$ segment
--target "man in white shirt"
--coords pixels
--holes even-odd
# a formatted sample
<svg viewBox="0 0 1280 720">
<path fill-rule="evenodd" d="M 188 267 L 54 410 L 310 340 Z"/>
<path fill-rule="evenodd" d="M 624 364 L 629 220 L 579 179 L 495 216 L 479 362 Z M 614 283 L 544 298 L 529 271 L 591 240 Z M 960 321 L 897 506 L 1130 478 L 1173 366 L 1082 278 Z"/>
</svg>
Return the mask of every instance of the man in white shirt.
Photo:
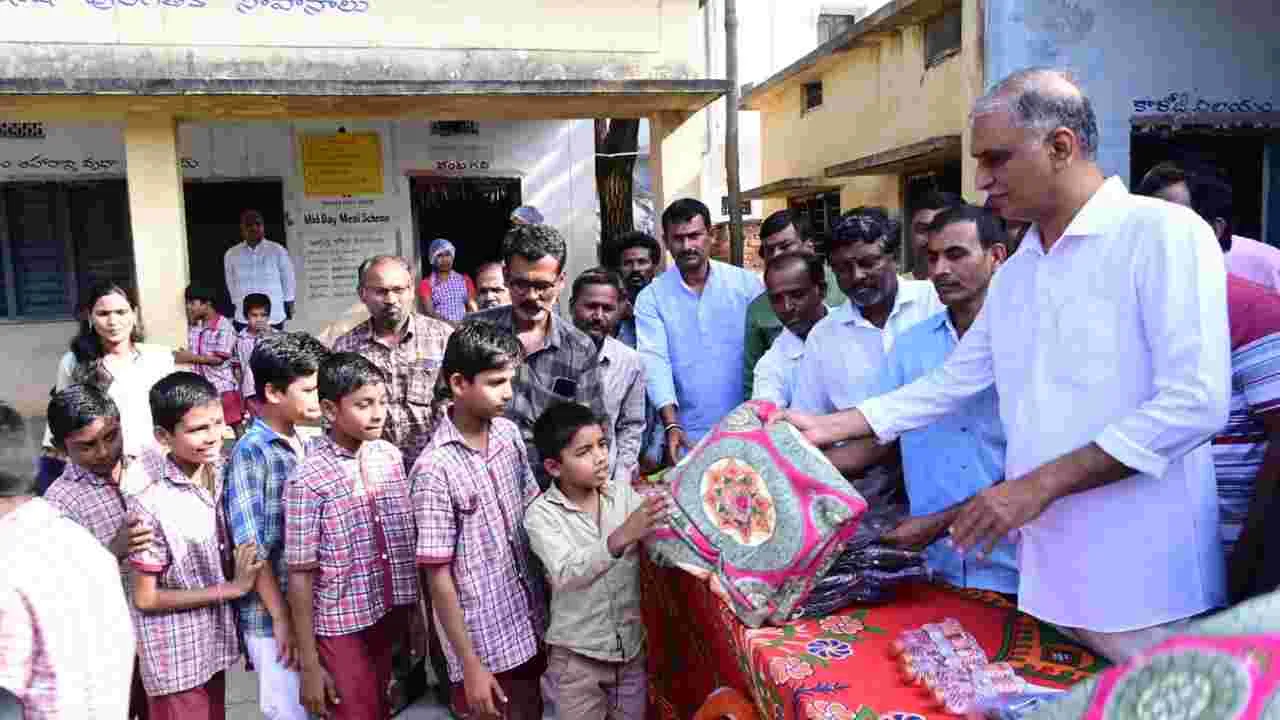
<svg viewBox="0 0 1280 720">
<path fill-rule="evenodd" d="M 783 325 L 782 331 L 757 363 L 753 375 L 752 399 L 767 400 L 783 408 L 790 406 L 794 390 L 796 371 L 804 353 L 805 340 L 815 324 L 829 313 L 824 301 L 827 291 L 827 283 L 822 259 L 811 251 L 794 251 L 776 256 L 769 261 L 765 271 L 766 292 L 771 308 Z"/>
<path fill-rule="evenodd" d="M 266 239 L 262 215 L 256 210 L 248 209 L 241 213 L 240 224 L 242 242 L 231 247 L 224 255 L 224 274 L 229 295 L 234 307 L 233 321 L 238 332 L 247 326 L 243 305 L 243 298 L 252 293 L 261 293 L 270 297 L 272 308 L 270 322 L 275 329 L 283 330 L 285 321 L 292 318 L 296 291 L 296 283 L 293 265 L 287 249 L 281 244 Z"/>
<path fill-rule="evenodd" d="M 829 263 L 848 301 L 831 312 L 813 328 L 806 341 L 805 354 L 799 365 L 792 407 L 809 412 L 824 413 L 852 408 L 874 391 L 885 357 L 900 333 L 944 309 L 931 282 L 898 278 L 897 254 L 901 238 L 900 223 L 881 208 L 863 207 L 846 212 L 833 230 L 828 244 Z"/>
<path fill-rule="evenodd" d="M 995 276 L 977 320 L 941 368 L 896 391 L 861 403 L 857 409 L 824 418 L 791 417 L 817 445 L 874 434 L 883 443 L 947 415 L 994 383 L 1008 443 L 1005 480 L 968 500 L 950 527 L 951 540 L 961 549 L 985 552 L 1013 531 L 1019 536 L 1020 609 L 1060 626 L 1112 660 L 1121 662 L 1182 628 L 1188 618 L 1219 606 L 1225 599 L 1223 559 L 1217 536 L 1217 500 L 1209 440 L 1227 421 L 1230 378 L 1225 266 L 1213 230 L 1190 209 L 1130 194 L 1119 178 L 1105 179 L 1096 163 L 1097 121 L 1088 99 L 1064 72 L 1036 69 L 1016 72 L 977 102 L 972 114 L 972 154 L 978 160 L 977 183 L 1002 216 L 1034 222 L 1019 249 Z"/>
</svg>

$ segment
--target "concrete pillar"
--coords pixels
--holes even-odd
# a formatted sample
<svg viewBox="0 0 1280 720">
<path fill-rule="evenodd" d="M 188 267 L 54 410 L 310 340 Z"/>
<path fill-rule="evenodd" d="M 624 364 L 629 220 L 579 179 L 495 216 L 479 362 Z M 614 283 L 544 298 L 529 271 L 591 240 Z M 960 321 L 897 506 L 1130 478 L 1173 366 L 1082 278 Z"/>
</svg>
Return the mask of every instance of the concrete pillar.
<svg viewBox="0 0 1280 720">
<path fill-rule="evenodd" d="M 189 277 L 184 199 L 177 141 L 177 126 L 174 116 L 135 115 L 127 117 L 124 134 L 129 208 L 138 296 L 148 342 L 176 347 L 186 344 L 186 325 L 183 296 Z"/>
<path fill-rule="evenodd" d="M 655 208 L 659 216 L 669 203 L 683 197 L 700 197 L 703 160 L 702 148 L 705 134 L 699 122 L 686 122 L 690 117 L 689 113 L 666 111 L 650 115 L 650 168 Z"/>
<path fill-rule="evenodd" d="M 962 135 L 961 182 L 962 194 L 968 202 L 982 203 L 985 199 L 976 187 L 976 162 L 971 155 L 971 135 L 967 113 L 975 100 L 985 93 L 985 70 L 986 0 L 975 0 L 962 5 L 962 51 L 958 59 L 963 63 L 963 92 L 966 99 L 964 116 L 961 120 Z"/>
</svg>

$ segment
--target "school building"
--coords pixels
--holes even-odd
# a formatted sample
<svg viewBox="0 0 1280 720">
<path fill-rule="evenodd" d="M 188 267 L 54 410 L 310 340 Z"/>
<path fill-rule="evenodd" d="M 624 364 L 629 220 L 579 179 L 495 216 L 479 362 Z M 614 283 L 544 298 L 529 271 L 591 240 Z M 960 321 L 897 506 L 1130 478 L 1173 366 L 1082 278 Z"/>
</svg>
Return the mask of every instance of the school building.
<svg viewBox="0 0 1280 720">
<path fill-rule="evenodd" d="M 497 256 L 510 209 L 532 203 L 569 241 L 569 276 L 596 263 L 599 222 L 596 188 L 594 118 L 647 119 L 653 203 L 700 192 L 706 125 L 689 119 L 728 89 L 725 81 L 707 77 L 699 0 L 600 1 L 354 0 L 14 0 L 0 25 L 0 342 L 9 371 L 0 376 L 0 395 L 26 416 L 42 415 L 58 362 L 74 332 L 79 296 L 97 279 L 112 278 L 137 289 L 148 341 L 177 347 L 186 341 L 182 291 L 190 283 L 223 289 L 222 254 L 239 240 L 238 216 L 247 207 L 264 214 L 268 238 L 287 245 L 299 280 L 295 317 L 288 327 L 318 333 L 343 318 L 359 317 L 355 269 L 363 257 L 390 251 L 419 264 L 423 249 L 437 236 L 454 241 L 464 271 Z"/>
</svg>

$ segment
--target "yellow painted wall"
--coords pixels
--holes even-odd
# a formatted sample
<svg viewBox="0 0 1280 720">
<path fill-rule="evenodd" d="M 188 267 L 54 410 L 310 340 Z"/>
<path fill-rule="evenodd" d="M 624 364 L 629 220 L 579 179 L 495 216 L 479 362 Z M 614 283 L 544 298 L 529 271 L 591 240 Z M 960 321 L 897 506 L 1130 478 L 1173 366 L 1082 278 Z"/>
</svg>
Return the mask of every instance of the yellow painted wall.
<svg viewBox="0 0 1280 720">
<path fill-rule="evenodd" d="M 11 8 L 8 15 L 20 14 L 20 21 L 0 24 L 0 41 L 181 46 L 399 48 L 518 50 L 552 50 L 653 53 L 684 60 L 688 53 L 683 37 L 689 17 L 698 15 L 696 0 L 613 0 L 584 3 L 573 0 L 503 0 L 495 3 L 470 0 L 306 0 L 294 3 L 275 0 L 179 0 L 176 7 L 154 3 L 127 5 L 107 0 L 88 2 L 33 3 Z"/>
<path fill-rule="evenodd" d="M 972 52 L 977 43 L 965 42 L 976 36 L 976 3 L 967 3 L 964 10 L 966 26 L 960 53 L 927 70 L 924 66 L 924 26 L 911 25 L 870 39 L 868 47 L 860 47 L 835 57 L 829 68 L 822 72 L 823 106 L 802 115 L 801 84 L 818 78 L 794 77 L 761 108 L 762 184 L 789 178 L 822 176 L 827 167 L 942 135 L 965 133 L 967 111 L 980 85 L 981 62 Z M 873 176 L 842 180 L 841 205 L 846 208 L 862 204 L 884 204 L 893 209 L 901 204 L 898 176 Z M 785 206 L 785 199 L 767 204 L 767 208 Z M 972 184 L 971 172 L 966 171 L 965 188 Z"/>
</svg>

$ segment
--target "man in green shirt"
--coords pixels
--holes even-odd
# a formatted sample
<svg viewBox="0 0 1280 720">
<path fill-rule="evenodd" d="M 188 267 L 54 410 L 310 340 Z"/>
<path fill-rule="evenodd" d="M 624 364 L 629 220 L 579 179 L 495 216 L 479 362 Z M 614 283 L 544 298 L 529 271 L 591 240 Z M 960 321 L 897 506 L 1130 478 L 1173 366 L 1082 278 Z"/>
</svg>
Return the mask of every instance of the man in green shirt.
<svg viewBox="0 0 1280 720">
<path fill-rule="evenodd" d="M 784 328 L 774 312 L 766 291 L 748 305 L 745 327 L 744 397 L 751 397 L 754 379 L 755 366 Z M 805 250 L 813 252 L 814 248 L 807 223 L 789 210 L 780 210 L 769 215 L 761 224 L 759 253 L 766 264 L 774 257 L 784 253 Z M 835 307 L 845 302 L 846 298 L 829 266 L 824 265 L 827 287 L 825 302 L 828 307 Z"/>
</svg>

